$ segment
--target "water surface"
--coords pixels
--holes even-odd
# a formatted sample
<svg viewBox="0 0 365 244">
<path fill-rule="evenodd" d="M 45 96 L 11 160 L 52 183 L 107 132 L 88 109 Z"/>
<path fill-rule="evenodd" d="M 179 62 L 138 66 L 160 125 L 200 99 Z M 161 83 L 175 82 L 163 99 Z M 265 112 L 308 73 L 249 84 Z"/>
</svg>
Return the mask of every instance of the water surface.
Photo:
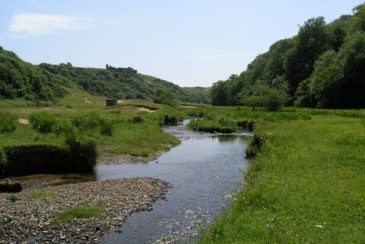
<svg viewBox="0 0 365 244">
<path fill-rule="evenodd" d="M 155 203 L 151 212 L 140 212 L 130 216 L 120 229 L 105 236 L 103 243 L 153 243 L 162 240 L 177 240 L 184 243 L 197 235 L 199 228 L 207 224 L 229 205 L 232 194 L 242 187 L 242 176 L 247 167 L 244 151 L 247 143 L 243 136 L 218 136 L 210 134 L 202 134 L 188 131 L 182 127 L 169 127 L 164 130 L 178 137 L 182 140 L 180 145 L 161 155 L 158 159 L 146 164 L 104 165 L 98 166 L 96 170 L 98 180 L 120 179 L 127 177 L 152 177 L 167 181 L 172 185 L 164 200 L 160 200 Z"/>
</svg>

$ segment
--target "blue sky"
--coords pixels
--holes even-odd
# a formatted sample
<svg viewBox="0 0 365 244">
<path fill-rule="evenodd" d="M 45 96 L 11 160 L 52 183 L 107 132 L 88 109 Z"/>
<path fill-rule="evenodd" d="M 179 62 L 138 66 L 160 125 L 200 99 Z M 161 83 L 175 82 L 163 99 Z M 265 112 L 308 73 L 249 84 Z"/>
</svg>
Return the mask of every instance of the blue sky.
<svg viewBox="0 0 365 244">
<path fill-rule="evenodd" d="M 56 64 L 70 62 L 75 66 L 88 67 L 103 67 L 107 64 L 120 67 L 133 67 L 141 73 L 152 75 L 171 81 L 182 86 L 209 86 L 218 80 L 228 78 L 230 74 L 240 73 L 259 54 L 267 51 L 273 42 L 295 35 L 302 24 L 311 17 L 324 16 L 328 23 L 343 14 L 351 14 L 353 8 L 363 2 L 359 0 L 308 0 L 304 1 L 286 0 L 255 0 L 136 0 L 132 1 L 118 0 L 0 0 L 0 45 L 9 50 L 16 52 L 22 59 L 35 64 L 44 62 Z"/>
</svg>

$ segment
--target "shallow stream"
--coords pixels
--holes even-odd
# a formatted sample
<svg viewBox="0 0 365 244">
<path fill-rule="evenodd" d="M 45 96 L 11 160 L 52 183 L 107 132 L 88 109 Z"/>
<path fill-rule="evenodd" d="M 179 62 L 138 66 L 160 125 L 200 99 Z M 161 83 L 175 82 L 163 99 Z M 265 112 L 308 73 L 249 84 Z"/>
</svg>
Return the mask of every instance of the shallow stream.
<svg viewBox="0 0 365 244">
<path fill-rule="evenodd" d="M 168 182 L 173 186 L 163 199 L 154 203 L 152 212 L 139 212 L 129 217 L 120 229 L 105 236 L 103 243 L 152 243 L 166 241 L 188 242 L 198 234 L 199 229 L 205 226 L 229 206 L 234 193 L 242 187 L 242 176 L 246 169 L 248 162 L 245 158 L 245 150 L 247 143 L 245 138 L 248 134 L 243 133 L 234 136 L 205 134 L 189 131 L 183 126 L 165 128 L 166 132 L 181 138 L 181 144 L 160 156 L 157 160 L 152 161 L 147 164 L 101 165 L 96 168 L 97 179 L 101 181 L 129 177 L 154 177 Z"/>
</svg>

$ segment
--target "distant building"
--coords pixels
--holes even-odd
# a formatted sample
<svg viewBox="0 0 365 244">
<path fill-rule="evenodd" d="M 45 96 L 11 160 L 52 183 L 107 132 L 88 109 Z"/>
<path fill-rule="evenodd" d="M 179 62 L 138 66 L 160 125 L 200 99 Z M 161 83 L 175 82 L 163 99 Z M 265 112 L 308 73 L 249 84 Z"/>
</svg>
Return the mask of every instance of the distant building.
<svg viewBox="0 0 365 244">
<path fill-rule="evenodd" d="M 116 99 L 108 99 L 110 98 L 106 99 L 106 106 L 116 106 L 118 104 L 118 100 Z"/>
</svg>

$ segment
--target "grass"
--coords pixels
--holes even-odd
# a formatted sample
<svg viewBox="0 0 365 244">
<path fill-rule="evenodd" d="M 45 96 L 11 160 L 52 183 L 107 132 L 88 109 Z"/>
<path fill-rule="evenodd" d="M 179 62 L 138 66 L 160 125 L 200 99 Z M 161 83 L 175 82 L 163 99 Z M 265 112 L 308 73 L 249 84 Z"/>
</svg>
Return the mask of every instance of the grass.
<svg viewBox="0 0 365 244">
<path fill-rule="evenodd" d="M 76 207 L 69 209 L 62 212 L 58 214 L 55 218 L 55 223 L 59 224 L 67 222 L 71 222 L 76 220 L 79 219 L 98 218 L 99 217 L 104 213 L 104 209 L 100 207 Z"/>
<path fill-rule="evenodd" d="M 95 96 L 76 90 L 70 90 L 68 95 L 57 103 L 56 105 L 44 107 L 38 107 L 18 101 L 4 103 L 2 110 L 6 113 L 10 113 L 17 117 L 22 119 L 31 118 L 30 125 L 15 123 L 16 127 L 14 131 L 7 133 L 0 133 L 0 147 L 39 145 L 65 146 L 65 138 L 70 134 L 86 139 L 94 139 L 97 143 L 97 147 L 100 155 L 120 153 L 146 157 L 160 151 L 165 150 L 179 143 L 178 139 L 170 135 L 165 134 L 159 125 L 163 123 L 164 115 L 168 114 L 176 116 L 180 119 L 185 115 L 176 110 L 164 105 L 158 105 L 151 102 L 138 100 L 125 100 L 121 105 L 110 108 L 104 107 L 105 99 L 102 97 Z M 140 111 L 139 107 L 152 108 L 155 112 L 151 113 Z"/>
<path fill-rule="evenodd" d="M 259 154 L 251 163 L 247 176 L 245 176 L 246 186 L 233 201 L 233 207 L 201 235 L 200 243 L 361 243 L 365 241 L 365 153 L 365 128 L 361 119 L 355 117 L 361 117 L 349 112 L 332 111 L 326 111 L 326 115 L 312 116 L 311 120 L 279 120 L 270 121 L 263 119 L 259 124 L 256 133 L 263 136 L 265 142 Z M 309 112 L 316 114 L 315 110 Z M 295 113 L 303 112 L 300 110 Z"/>
<path fill-rule="evenodd" d="M 7 196 L 6 199 L 12 202 L 15 202 L 19 200 L 17 196 L 15 194 L 11 194 Z"/>
<path fill-rule="evenodd" d="M 39 192 L 34 192 L 31 196 L 32 199 L 38 200 L 42 200 L 52 198 L 57 196 L 57 193 L 52 191 L 37 191 Z"/>
<path fill-rule="evenodd" d="M 46 107 L 22 106 L 21 101 L 16 101 L 16 106 L 3 102 L 5 111 L 13 113 L 17 118 L 26 118 L 34 112 L 47 112 L 62 120 L 74 121 L 75 117 L 96 120 L 90 113 L 107 119 L 103 129 L 100 124 L 86 123 L 74 126 L 79 136 L 94 139 L 101 154 L 128 154 L 145 157 L 179 143 L 175 137 L 165 134 L 161 128 L 166 115 L 179 119 L 186 117 L 198 117 L 202 119 L 194 122 L 197 130 L 212 129 L 219 131 L 240 129 L 245 122 L 256 122 L 256 136 L 262 137 L 263 144 L 252 145 L 250 149 L 253 157 L 248 173 L 245 177 L 245 187 L 233 200 L 233 207 L 207 229 L 200 238 L 200 243 L 363 243 L 365 239 L 365 110 L 329 110 L 285 108 L 278 112 L 270 112 L 242 107 L 206 107 L 188 108 L 184 107 L 176 109 L 141 101 L 125 101 L 119 106 L 107 109 L 104 104 L 104 98 L 72 91 L 68 96 L 59 102 L 58 106 Z M 8 133 L 0 133 L 0 143 L 2 147 L 14 145 L 64 145 L 64 137 L 55 133 L 39 133 L 28 125 L 16 124 L 16 130 Z M 80 218 L 98 217 L 104 212 L 103 208 L 76 207 L 59 214 L 56 218 L 56 222 L 65 222 Z M 152 113 L 138 111 L 138 107 L 146 107 L 157 109 Z"/>
</svg>

